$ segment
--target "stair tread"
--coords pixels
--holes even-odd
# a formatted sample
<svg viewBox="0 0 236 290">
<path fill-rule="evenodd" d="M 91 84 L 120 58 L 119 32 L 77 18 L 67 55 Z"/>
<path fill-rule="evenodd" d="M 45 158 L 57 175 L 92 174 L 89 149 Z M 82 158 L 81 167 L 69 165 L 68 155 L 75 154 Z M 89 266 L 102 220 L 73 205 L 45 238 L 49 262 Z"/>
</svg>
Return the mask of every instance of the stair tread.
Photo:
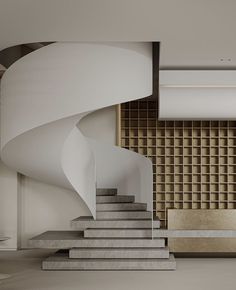
<svg viewBox="0 0 236 290">
<path fill-rule="evenodd" d="M 39 240 L 78 240 L 86 240 L 83 235 L 84 233 L 84 231 L 47 231 L 30 239 L 30 241 Z M 144 240 L 153 240 L 149 238 L 148 238 L 144 238 Z M 130 239 L 136 240 L 136 238 L 132 238 Z M 160 238 L 155 238 L 156 241 L 156 239 L 158 240 Z M 111 240 L 113 240 L 112 237 Z M 95 228 L 94 230 L 96 230 Z M 104 230 L 103 228 L 102 230 Z M 110 239 L 109 237 L 108 239 Z M 162 239 L 161 237 L 160 239 Z"/>
<path fill-rule="evenodd" d="M 68 251 L 58 251 L 53 255 L 49 256 L 46 260 L 58 260 L 62 258 L 63 259 L 74 262 L 77 260 L 75 259 L 69 259 L 69 255 Z M 173 254 L 170 254 L 170 258 L 168 259 L 163 259 L 159 258 L 155 259 L 138 259 L 134 258 L 126 259 L 119 259 L 119 260 L 124 262 L 133 261 L 145 262 L 145 260 L 149 260 L 153 261 L 154 260 L 161 261 L 166 260 L 170 260 L 174 261 L 175 259 Z M 99 259 L 93 258 L 95 259 L 76 259 L 79 261 L 96 261 L 98 262 L 102 260 L 109 263 L 112 260 L 108 259 Z"/>
<path fill-rule="evenodd" d="M 130 202 L 131 205 L 146 205 L 146 203 L 132 202 L 133 203 Z M 102 204 L 113 205 L 115 204 L 112 202 L 103 202 Z M 123 202 L 116 202 L 118 203 L 114 203 L 116 204 L 124 205 L 125 204 L 130 204 L 126 202 L 125 203 Z"/>
<path fill-rule="evenodd" d="M 81 221 L 79 220 L 86 221 L 120 221 L 120 219 L 101 219 L 103 220 L 98 219 L 94 220 L 94 218 L 90 216 L 81 216 L 79 217 L 78 217 L 72 220 L 73 221 Z M 139 218 L 141 219 L 126 219 L 128 220 L 123 219 L 122 221 L 140 221 L 138 220 L 143 221 L 152 221 L 151 217 L 150 219 L 145 219 Z M 152 220 L 154 221 L 160 221 L 160 219 L 159 218 L 155 218 L 155 219 Z"/>
<path fill-rule="evenodd" d="M 117 188 L 113 187 L 110 187 L 106 188 L 98 188 L 95 190 L 117 190 Z"/>
<path fill-rule="evenodd" d="M 112 202 L 113 203 L 109 202 L 105 202 L 101 203 L 97 203 L 97 205 L 106 205 L 110 206 L 117 205 L 125 205 L 136 206 L 140 205 L 139 206 L 141 205 L 143 206 L 147 205 L 145 203 L 129 202 L 114 202 L 116 203 Z"/>
<path fill-rule="evenodd" d="M 99 247 L 103 248 L 110 247 L 114 248 L 125 247 L 159 247 L 165 247 L 165 239 L 161 238 L 157 238 L 153 239 L 149 238 L 124 238 L 126 239 L 118 238 L 93 238 L 88 239 L 83 237 L 83 231 L 47 231 L 29 240 L 29 246 L 37 248 L 48 248 L 55 249 L 62 248 L 66 249 L 75 247 L 82 248 L 86 247 L 87 248 Z"/>
<path fill-rule="evenodd" d="M 103 195 L 106 197 L 111 197 L 115 198 L 120 197 L 134 197 L 134 195 L 128 195 L 122 194 L 124 195 L 120 194 L 119 195 L 111 196 Z M 99 197 L 98 195 L 97 197 Z"/>
<path fill-rule="evenodd" d="M 68 231 L 47 231 L 30 239 L 31 240 L 51 240 L 62 240 L 79 239 L 83 239 L 83 231 L 75 231 L 72 230 Z"/>
<path fill-rule="evenodd" d="M 102 212 L 113 212 L 111 213 L 118 212 L 123 212 L 121 213 L 126 212 L 130 212 L 128 213 L 133 212 L 144 212 L 151 213 L 151 211 L 146 211 L 148 210 L 144 211 L 138 211 L 140 210 L 135 211 L 123 210 L 124 211 L 119 210 L 111 211 L 107 210 Z"/>
<path fill-rule="evenodd" d="M 55 254 L 47 258 L 47 260 L 59 259 L 62 258 L 68 260 L 69 260 L 69 258 L 68 253 L 55 253 Z M 130 259 L 118 259 L 121 261 L 127 262 L 131 260 L 136 261 L 145 262 L 146 259 L 138 259 L 132 258 Z M 93 258 L 95 259 L 78 259 L 79 261 L 84 260 L 91 261 L 91 260 L 100 262 L 99 261 L 103 260 L 109 263 L 110 261 L 110 259 L 99 259 Z M 170 258 L 167 260 L 175 260 L 173 254 L 170 254 Z M 161 259 L 157 258 L 158 259 L 149 259 L 151 260 L 155 260 L 162 261 L 165 259 Z M 72 259 L 74 260 L 70 260 L 70 261 L 74 261 L 77 259 Z"/>
<path fill-rule="evenodd" d="M 102 231 L 100 230 L 105 231 L 112 231 L 110 230 L 119 231 L 142 231 L 140 230 L 144 231 L 143 230 L 147 231 L 148 230 L 148 231 L 151 230 L 151 226 L 149 229 L 147 228 L 137 228 L 139 229 L 135 228 L 101 228 L 95 227 L 97 228 L 90 227 L 86 229 L 87 232 L 87 230 Z"/>
<path fill-rule="evenodd" d="M 30 239 L 30 241 L 47 240 L 59 240 L 57 241 L 66 240 L 86 240 L 86 238 L 84 238 L 84 231 L 47 231 Z M 104 240 L 117 240 L 117 238 L 104 238 Z M 156 238 L 153 240 L 165 240 L 162 238 Z M 143 240 L 151 240 L 153 239 L 147 238 L 143 238 Z M 136 240 L 138 238 L 129 238 L 132 240 Z M 123 239 L 121 238 L 120 238 L 121 240 Z"/>
<path fill-rule="evenodd" d="M 154 250 L 161 251 L 169 251 L 169 248 L 167 246 L 165 247 L 160 248 L 156 247 L 151 247 L 147 248 L 137 247 L 138 248 L 126 247 L 127 248 L 123 247 L 115 248 L 110 247 L 104 248 L 95 247 L 91 249 L 92 248 L 75 248 L 77 247 L 72 248 L 72 250 L 85 251 L 91 250 L 92 251 L 125 251 L 150 251 Z"/>
</svg>

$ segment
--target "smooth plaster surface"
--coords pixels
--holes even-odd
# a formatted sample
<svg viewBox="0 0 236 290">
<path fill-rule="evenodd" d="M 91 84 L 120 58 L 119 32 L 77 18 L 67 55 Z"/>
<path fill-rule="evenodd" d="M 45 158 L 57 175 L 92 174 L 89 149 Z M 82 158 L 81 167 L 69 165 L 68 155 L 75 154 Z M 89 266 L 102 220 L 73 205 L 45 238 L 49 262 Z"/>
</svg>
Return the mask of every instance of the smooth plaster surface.
<svg viewBox="0 0 236 290">
<path fill-rule="evenodd" d="M 236 68 L 236 49 L 235 26 L 236 20 L 235 15 L 236 1 L 232 0 L 146 0 L 72 0 L 1 0 L 0 19 L 0 47 L 3 48 L 18 44 L 42 41 L 161 41 L 161 57 L 160 62 L 161 68 L 201 67 Z"/>
<path fill-rule="evenodd" d="M 11 274 L 11 278 L 0 281 L 0 290 L 40 290 L 44 289 L 57 290 L 109 290 L 134 290 L 153 289 L 157 290 L 161 289 L 170 290 L 220 290 L 224 289 L 231 290 L 235 290 L 236 280 L 235 276 L 236 262 L 236 258 L 177 258 L 177 270 L 169 272 L 161 271 L 144 272 L 140 271 L 113 271 L 105 272 L 87 271 L 82 272 L 74 271 L 70 272 L 60 271 L 41 271 L 41 260 L 49 255 L 52 252 L 48 250 L 30 250 L 18 252 L 0 252 L 0 272 Z"/>
</svg>

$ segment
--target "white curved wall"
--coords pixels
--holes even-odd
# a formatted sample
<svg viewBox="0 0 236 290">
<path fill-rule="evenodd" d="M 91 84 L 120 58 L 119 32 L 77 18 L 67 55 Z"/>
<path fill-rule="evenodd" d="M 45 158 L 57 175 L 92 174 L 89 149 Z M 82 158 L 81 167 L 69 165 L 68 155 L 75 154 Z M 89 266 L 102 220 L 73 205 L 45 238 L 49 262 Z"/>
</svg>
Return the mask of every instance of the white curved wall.
<svg viewBox="0 0 236 290">
<path fill-rule="evenodd" d="M 116 106 L 111 106 L 93 112 L 87 115 L 83 118 L 81 120 L 79 124 L 79 127 L 81 131 L 86 137 L 102 141 L 111 145 L 116 145 L 117 141 L 117 110 Z"/>
<path fill-rule="evenodd" d="M 3 78 L 1 88 L 2 103 L 1 110 L 1 137 L 2 159 L 6 164 L 24 174 L 48 183 L 54 184 L 77 191 L 95 218 L 95 185 L 96 181 L 95 170 L 95 150 L 89 147 L 86 140 L 80 132 L 76 125 L 88 112 L 111 105 L 151 95 L 152 91 L 152 51 L 150 43 L 130 43 L 126 44 L 120 43 L 111 44 L 99 43 L 55 43 L 32 53 L 19 60 L 8 69 Z M 149 171 L 146 175 L 150 175 Z"/>
<path fill-rule="evenodd" d="M 141 156 L 137 153 L 122 149 L 116 146 L 109 146 L 116 144 L 116 106 L 105 108 L 94 112 L 84 117 L 79 124 L 82 132 L 89 138 L 88 141 L 96 153 L 97 181 L 97 186 L 106 188 L 113 187 L 118 188 L 118 192 L 124 195 L 134 194 L 139 202 L 147 203 L 148 207 L 148 210 L 152 211 L 153 206 L 152 201 L 152 174 L 148 175 L 146 173 L 152 171 L 152 164 L 150 160 L 144 157 L 140 158 Z M 106 155 L 106 159 L 102 157 Z M 146 191 L 146 195 L 142 193 Z"/>
<path fill-rule="evenodd" d="M 54 43 L 27 55 L 16 62 L 7 70 L 2 79 L 1 89 L 2 103 L 2 127 L 1 149 L 10 140 L 24 132 L 39 126 L 60 119 L 127 101 L 144 97 L 152 94 L 152 50 L 151 43 L 132 43 L 128 44 L 116 43 L 112 44 L 92 43 Z"/>
<path fill-rule="evenodd" d="M 26 176 L 20 175 L 18 188 L 19 190 L 18 196 L 15 188 L 16 180 L 16 174 L 8 169 L 0 163 L 4 168 L 0 172 L 1 199 L 0 206 L 0 231 L 5 236 L 10 236 L 12 239 L 0 244 L 1 248 L 16 248 L 16 242 L 17 224 L 18 219 L 19 248 L 29 248 L 28 240 L 39 234 L 48 230 L 71 230 L 71 220 L 79 216 L 88 216 L 90 213 L 86 206 L 76 192 L 59 187 L 43 183 Z M 80 125 L 81 131 L 87 136 L 111 145 L 116 145 L 116 107 L 112 106 L 104 109 L 98 110 L 88 115 L 81 120 Z M 18 208 L 18 218 L 16 209 L 17 199 L 19 203 Z M 13 232 L 13 225 L 15 227 Z"/>
</svg>

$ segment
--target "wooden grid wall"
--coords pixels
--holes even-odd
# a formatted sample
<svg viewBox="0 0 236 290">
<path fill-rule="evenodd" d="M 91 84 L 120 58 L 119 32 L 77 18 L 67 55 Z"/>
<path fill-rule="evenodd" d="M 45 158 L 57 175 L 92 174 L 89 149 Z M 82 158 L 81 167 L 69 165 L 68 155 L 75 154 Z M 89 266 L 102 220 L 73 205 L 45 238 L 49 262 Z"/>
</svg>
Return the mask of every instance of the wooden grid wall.
<svg viewBox="0 0 236 290">
<path fill-rule="evenodd" d="M 162 227 L 167 226 L 167 209 L 171 208 L 180 209 L 236 209 L 236 121 L 158 121 L 158 105 L 156 101 L 146 99 L 125 103 L 121 105 L 121 130 L 120 135 L 121 146 L 125 148 L 142 154 L 150 158 L 153 164 L 153 188 L 154 216 L 158 216 L 161 220 Z"/>
</svg>

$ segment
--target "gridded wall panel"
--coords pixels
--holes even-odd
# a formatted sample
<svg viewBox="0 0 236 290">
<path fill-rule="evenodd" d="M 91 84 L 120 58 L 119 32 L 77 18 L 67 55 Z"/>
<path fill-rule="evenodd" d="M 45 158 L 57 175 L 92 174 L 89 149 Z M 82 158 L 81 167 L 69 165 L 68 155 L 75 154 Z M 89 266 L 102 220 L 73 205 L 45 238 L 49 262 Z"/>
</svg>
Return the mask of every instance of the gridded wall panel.
<svg viewBox="0 0 236 290">
<path fill-rule="evenodd" d="M 152 100 L 144 99 L 127 103 L 121 105 L 121 146 L 144 155 L 151 159 L 153 166 L 153 189 L 154 215 L 160 218 L 164 228 L 167 223 L 167 209 L 171 208 L 182 209 L 236 209 L 236 121 L 158 121 L 158 103 Z"/>
</svg>

